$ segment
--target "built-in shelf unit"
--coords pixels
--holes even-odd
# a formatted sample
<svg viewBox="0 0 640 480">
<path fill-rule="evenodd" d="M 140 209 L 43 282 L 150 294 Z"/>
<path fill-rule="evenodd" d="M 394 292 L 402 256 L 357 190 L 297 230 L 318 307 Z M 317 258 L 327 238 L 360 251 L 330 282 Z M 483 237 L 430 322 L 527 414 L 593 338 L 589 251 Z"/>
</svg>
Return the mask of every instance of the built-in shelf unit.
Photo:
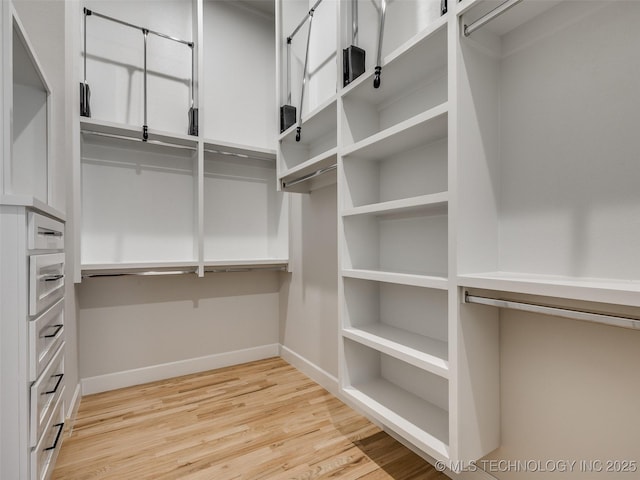
<svg viewBox="0 0 640 480">
<path fill-rule="evenodd" d="M 288 202 L 285 194 L 277 191 L 275 118 L 275 73 L 273 65 L 274 45 L 273 19 L 263 12 L 232 2 L 195 1 L 191 2 L 171 1 L 163 3 L 161 10 L 150 4 L 113 5 L 109 2 L 94 0 L 83 3 L 89 10 L 186 41 L 182 44 L 150 34 L 147 43 L 147 102 L 144 98 L 143 34 L 136 29 L 117 24 L 94 14 L 87 17 L 87 81 L 91 88 L 91 117 L 79 116 L 81 136 L 80 173 L 82 225 L 78 233 L 81 252 L 76 282 L 84 275 L 194 272 L 201 276 L 206 272 L 261 268 L 285 269 L 288 263 Z M 188 135 L 190 101 L 197 109 L 198 131 Z M 144 109 L 147 104 L 148 139 L 143 139 Z M 228 41 L 234 37 L 235 54 L 229 54 Z M 78 26 L 84 25 L 79 9 Z M 114 28 L 123 36 L 115 38 Z"/>
</svg>

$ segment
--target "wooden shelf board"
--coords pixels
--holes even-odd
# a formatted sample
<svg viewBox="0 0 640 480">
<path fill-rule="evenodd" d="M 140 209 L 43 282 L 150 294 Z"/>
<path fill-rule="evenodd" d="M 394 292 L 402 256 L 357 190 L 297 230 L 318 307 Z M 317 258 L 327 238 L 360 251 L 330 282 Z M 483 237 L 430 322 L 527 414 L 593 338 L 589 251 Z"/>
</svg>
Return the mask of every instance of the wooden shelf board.
<svg viewBox="0 0 640 480">
<path fill-rule="evenodd" d="M 446 29 L 448 16 L 444 15 L 435 21 L 425 29 L 414 36 L 383 59 L 382 65 L 381 84 L 377 90 L 373 86 L 374 68 L 368 70 L 341 91 L 341 97 L 346 98 L 352 98 L 375 105 L 380 105 L 401 94 L 414 85 L 418 85 L 433 76 L 438 70 L 446 74 L 447 58 L 446 41 Z"/>
<path fill-rule="evenodd" d="M 422 369 L 447 379 L 449 379 L 448 343 L 381 323 L 344 328 L 343 336 Z"/>
<path fill-rule="evenodd" d="M 293 125 L 279 136 L 279 142 L 309 144 L 331 131 L 336 129 L 337 115 L 337 96 L 334 95 L 303 117 L 301 136 L 301 141 L 297 143 L 295 139 L 297 124 Z"/>
<path fill-rule="evenodd" d="M 358 383 L 344 388 L 343 393 L 358 404 L 362 409 L 383 424 L 388 426 L 402 435 L 422 450 L 438 460 L 447 460 L 449 456 L 449 417 L 448 412 L 408 392 L 381 378 L 366 382 Z"/>
<path fill-rule="evenodd" d="M 142 127 L 133 126 L 85 117 L 81 117 L 80 124 L 82 133 L 96 132 L 100 134 L 111 135 L 137 140 L 142 138 Z M 166 132 L 155 130 L 150 128 L 148 132 L 149 136 L 148 143 L 161 142 L 165 144 L 194 148 L 195 149 L 198 143 L 198 137 L 177 133 Z"/>
<path fill-rule="evenodd" d="M 433 276 L 413 274 L 360 269 L 343 269 L 341 273 L 343 277 L 383 282 L 444 290 L 448 290 L 448 279 L 444 276 Z"/>
<path fill-rule="evenodd" d="M 446 214 L 448 207 L 448 192 L 442 192 L 431 194 L 403 199 L 384 202 L 356 207 L 343 211 L 342 216 L 345 217 L 359 215 L 374 215 L 379 216 L 399 213 L 419 211 L 435 215 L 440 214 Z"/>
<path fill-rule="evenodd" d="M 372 161 L 384 159 L 391 155 L 411 150 L 421 145 L 425 145 L 439 139 L 447 136 L 448 128 L 448 101 L 440 105 L 362 140 L 344 149 L 343 156 L 351 156 Z"/>
<path fill-rule="evenodd" d="M 586 301 L 617 304 L 636 307 L 640 307 L 640 280 L 624 280 L 593 278 L 587 278 L 532 274 L 497 271 L 473 274 L 458 275 L 457 279 L 459 286 L 518 293 L 563 298 Z"/>
</svg>

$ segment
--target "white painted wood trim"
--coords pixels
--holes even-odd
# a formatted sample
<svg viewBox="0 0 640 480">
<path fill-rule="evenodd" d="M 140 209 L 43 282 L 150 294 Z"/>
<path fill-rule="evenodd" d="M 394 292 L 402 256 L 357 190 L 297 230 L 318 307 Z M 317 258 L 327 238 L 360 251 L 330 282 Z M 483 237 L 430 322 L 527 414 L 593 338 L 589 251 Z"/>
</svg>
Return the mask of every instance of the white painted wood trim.
<svg viewBox="0 0 640 480">
<path fill-rule="evenodd" d="M 270 344 L 261 346 L 189 359 L 119 372 L 85 378 L 81 378 L 82 394 L 87 395 L 151 382 L 225 367 L 278 356 L 279 352 L 279 344 Z"/>
<path fill-rule="evenodd" d="M 339 394 L 338 387 L 338 379 L 334 376 L 319 367 L 287 347 L 281 344 L 279 350 L 280 357 L 313 380 L 319 384 L 333 395 L 341 399 L 343 397 Z"/>
<path fill-rule="evenodd" d="M 77 414 L 79 408 L 82 395 L 81 384 L 77 383 L 75 390 L 70 403 L 66 413 L 66 421 L 70 427 L 66 430 L 70 434 L 73 429 L 75 422 Z"/>
</svg>

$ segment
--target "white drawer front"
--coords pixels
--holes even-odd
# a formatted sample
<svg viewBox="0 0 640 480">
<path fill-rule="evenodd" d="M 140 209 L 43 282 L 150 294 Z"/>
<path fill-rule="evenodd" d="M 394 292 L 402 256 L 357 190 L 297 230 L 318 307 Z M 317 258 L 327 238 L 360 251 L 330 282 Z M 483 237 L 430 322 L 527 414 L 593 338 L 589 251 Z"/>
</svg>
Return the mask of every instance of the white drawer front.
<svg viewBox="0 0 640 480">
<path fill-rule="evenodd" d="M 64 299 L 60 299 L 57 303 L 47 310 L 39 317 L 29 323 L 29 348 L 30 356 L 29 381 L 34 382 L 42 372 L 64 340 Z"/>
<path fill-rule="evenodd" d="M 63 253 L 56 254 L 36 255 L 30 256 L 29 301 L 29 314 L 32 316 L 36 315 L 62 297 L 64 293 L 64 269 L 65 257 Z"/>
<path fill-rule="evenodd" d="M 64 386 L 64 341 L 51 361 L 37 381 L 31 385 L 30 406 L 30 445 L 33 447 L 38 443 L 41 436 L 54 411 L 54 407 L 61 396 Z"/>
<path fill-rule="evenodd" d="M 30 250 L 39 249 L 64 249 L 64 224 L 43 215 L 33 212 L 29 212 L 28 217 L 28 247 Z"/>
<path fill-rule="evenodd" d="M 31 451 L 30 466 L 30 480 L 47 480 L 51 475 L 55 466 L 55 462 L 62 443 L 62 435 L 64 427 L 64 413 L 62 395 L 61 395 L 54 407 L 53 412 L 45 428 L 43 435 L 35 448 Z"/>
</svg>

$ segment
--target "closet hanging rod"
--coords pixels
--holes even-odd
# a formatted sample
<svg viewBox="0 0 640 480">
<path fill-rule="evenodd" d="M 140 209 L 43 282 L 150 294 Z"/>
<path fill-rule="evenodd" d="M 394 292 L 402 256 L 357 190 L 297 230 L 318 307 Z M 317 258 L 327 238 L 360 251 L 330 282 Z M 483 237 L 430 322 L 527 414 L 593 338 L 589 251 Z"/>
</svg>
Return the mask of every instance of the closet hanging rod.
<svg viewBox="0 0 640 480">
<path fill-rule="evenodd" d="M 193 151 L 197 150 L 195 146 L 184 145 L 158 140 L 144 140 L 138 137 L 131 137 L 123 135 L 114 134 L 90 130 L 82 130 L 81 132 L 82 134 L 106 137 L 137 142 L 147 143 L 160 146 L 164 146 L 179 149 L 184 149 Z"/>
<path fill-rule="evenodd" d="M 90 9 L 84 8 L 84 15 L 94 15 L 97 17 L 117 23 L 128 27 L 140 30 L 157 36 L 163 38 L 183 44 L 193 48 L 194 42 L 185 40 L 143 27 L 106 15 L 102 14 Z"/>
<path fill-rule="evenodd" d="M 234 152 L 223 150 L 219 150 L 204 148 L 203 151 L 207 153 L 217 154 L 221 155 L 230 156 L 234 156 L 239 158 L 248 159 L 261 160 L 265 161 L 274 162 L 276 157 L 270 156 L 265 156 L 267 155 L 261 156 L 257 155 L 253 156 L 248 154 Z"/>
<path fill-rule="evenodd" d="M 464 303 L 470 303 L 479 304 L 497 307 L 555 316 L 576 320 L 585 321 L 633 329 L 640 329 L 640 319 L 618 315 L 603 314 L 581 310 L 531 303 L 471 295 L 465 290 L 464 297 Z"/>
<path fill-rule="evenodd" d="M 275 266 L 273 267 L 205 267 L 205 273 L 236 273 L 241 272 L 264 271 L 286 271 L 288 267 L 284 266 Z"/>
<path fill-rule="evenodd" d="M 124 271 L 114 272 L 106 272 L 84 273 L 82 274 L 82 278 L 105 277 L 134 276 L 152 276 L 173 275 L 194 274 L 198 272 L 195 270 L 178 270 L 156 271 L 151 271 L 134 271 L 128 272 Z"/>
<path fill-rule="evenodd" d="M 503 3 L 475 21 L 468 25 L 464 24 L 464 35 L 467 37 L 471 35 L 474 31 L 480 28 L 491 21 L 495 18 L 501 15 L 514 6 L 522 2 L 524 0 L 508 0 Z"/>
<path fill-rule="evenodd" d="M 305 15 L 298 25 L 294 30 L 287 38 L 287 43 L 290 43 L 293 38 L 298 32 L 302 27 L 307 20 L 309 18 L 312 16 L 315 10 L 319 5 L 322 1 L 323 0 L 317 0 L 316 2 L 310 10 Z"/>
<path fill-rule="evenodd" d="M 308 180 L 321 175 L 337 168 L 337 164 L 333 164 L 333 165 L 323 168 L 308 174 L 304 175 L 289 182 L 282 181 L 282 187 L 285 188 L 290 187 Z"/>
</svg>

